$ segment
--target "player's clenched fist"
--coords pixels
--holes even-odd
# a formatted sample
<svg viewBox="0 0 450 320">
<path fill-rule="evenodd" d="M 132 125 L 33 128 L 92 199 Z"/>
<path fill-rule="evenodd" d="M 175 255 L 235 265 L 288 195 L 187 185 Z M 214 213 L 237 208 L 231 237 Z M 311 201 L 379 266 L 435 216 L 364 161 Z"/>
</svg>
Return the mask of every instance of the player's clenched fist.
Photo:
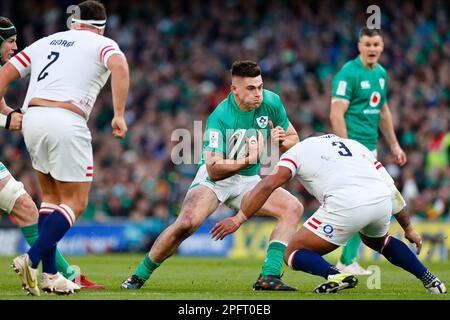
<svg viewBox="0 0 450 320">
<path fill-rule="evenodd" d="M 22 126 L 22 122 L 23 116 L 24 115 L 19 112 L 12 112 L 7 116 L 10 117 L 9 123 L 7 127 L 8 130 L 21 130 Z"/>
<path fill-rule="evenodd" d="M 269 121 L 270 131 L 271 140 L 274 142 L 281 143 L 279 144 L 283 143 L 286 138 L 286 133 L 284 129 L 280 126 L 278 126 L 274 128 L 273 123 L 270 119 Z"/>
<path fill-rule="evenodd" d="M 112 120 L 111 124 L 112 128 L 112 133 L 114 137 L 120 139 L 124 138 L 128 130 L 125 120 L 123 117 L 114 117 Z"/>
</svg>

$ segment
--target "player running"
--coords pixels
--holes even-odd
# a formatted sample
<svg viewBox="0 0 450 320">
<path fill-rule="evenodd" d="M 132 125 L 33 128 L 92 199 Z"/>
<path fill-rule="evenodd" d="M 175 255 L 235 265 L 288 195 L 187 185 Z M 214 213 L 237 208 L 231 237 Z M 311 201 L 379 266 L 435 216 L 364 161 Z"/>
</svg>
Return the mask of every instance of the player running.
<svg viewBox="0 0 450 320">
<path fill-rule="evenodd" d="M 376 160 L 371 151 L 356 141 L 342 138 L 331 134 L 318 137 L 309 138 L 297 144 L 282 155 L 273 173 L 262 180 L 243 199 L 241 209 L 247 220 L 262 207 L 273 191 L 296 176 L 307 190 L 320 202 L 321 206 L 304 224 L 289 243 L 284 256 L 285 262 L 294 270 L 299 270 L 324 277 L 328 281 L 315 288 L 315 293 L 332 293 L 343 289 L 356 287 L 357 279 L 353 274 L 343 274 L 336 268 L 321 257 L 345 244 L 358 231 L 362 240 L 367 246 L 384 255 L 387 260 L 409 272 L 418 278 L 429 292 L 438 294 L 446 292 L 445 285 L 424 266 L 404 243 L 388 234 L 391 212 L 404 230 L 406 238 L 417 246 L 418 255 L 422 246 L 422 241 L 419 235 L 415 232 L 405 208 L 405 203 L 393 180 L 381 164 Z M 240 227 L 232 217 L 219 222 L 212 230 L 214 240 L 222 239 Z"/>
<path fill-rule="evenodd" d="M 25 190 L 22 183 L 15 180 L 6 167 L 0 161 L 0 209 L 14 217 L 21 230 L 24 237 L 28 244 L 32 246 L 38 237 L 39 232 L 38 217 L 38 211 L 35 204 L 32 199 Z M 15 27 L 9 19 L 5 17 L 0 17 L 0 63 L 2 66 L 10 60 L 17 48 L 16 40 L 17 38 L 17 31 Z M 77 283 L 83 289 L 95 290 L 104 288 L 104 286 L 91 282 L 82 274 L 78 275 L 76 270 L 72 268 L 57 248 L 56 253 L 56 258 L 57 270 L 62 273 L 64 277 Z M 14 110 L 7 105 L 3 98 L 0 102 L 0 126 L 10 130 L 20 130 L 22 127 L 22 116 L 21 109 Z M 47 214 L 51 212 L 49 207 L 52 204 L 42 203 L 40 209 L 40 214 Z"/>
<path fill-rule="evenodd" d="M 19 275 L 26 290 L 33 295 L 41 294 L 37 285 L 37 265 L 42 261 L 42 279 L 41 286 L 44 291 L 69 294 L 80 290 L 79 286 L 63 277 L 56 269 L 55 256 L 56 245 L 85 209 L 94 172 L 91 137 L 87 122 L 96 100 L 97 96 L 111 74 L 113 78 L 111 82 L 114 112 L 114 117 L 111 122 L 113 135 L 117 138 L 124 138 L 127 128 L 124 118 L 125 105 L 129 84 L 129 74 L 126 59 L 116 43 L 112 40 L 103 36 L 106 23 L 106 13 L 104 5 L 95 1 L 85 1 L 79 4 L 80 17 L 73 18 L 71 30 L 54 34 L 36 41 L 11 59 L 0 71 L 0 99 L 4 96 L 7 87 L 11 81 L 30 75 L 29 85 L 23 108 L 25 112 L 22 125 L 25 143 L 38 177 L 43 194 L 42 198 L 49 208 L 46 215 L 40 215 L 42 226 L 38 238 L 29 251 L 13 260 L 13 267 Z"/>
<path fill-rule="evenodd" d="M 238 211 L 243 195 L 254 187 L 260 179 L 258 174 L 260 167 L 259 159 L 264 145 L 262 131 L 280 146 L 281 150 L 287 150 L 298 141 L 298 135 L 290 123 L 280 99 L 278 95 L 263 88 L 263 84 L 260 67 L 253 61 L 237 61 L 232 64 L 231 75 L 232 79 L 231 92 L 226 99 L 219 104 L 207 120 L 203 151 L 197 174 L 186 196 L 177 220 L 160 235 L 135 272 L 122 285 L 122 289 L 140 289 L 161 263 L 175 253 L 181 242 L 193 234 L 216 209 L 222 203 Z M 275 217 L 278 221 L 271 235 L 266 257 L 261 273 L 252 287 L 256 290 L 276 290 L 293 291 L 298 290 L 283 283 L 280 278 L 284 251 L 289 240 L 295 232 L 303 210 L 301 203 L 286 190 L 279 188 L 272 195 L 265 205 L 257 211 L 259 215 Z M 236 160 L 239 144 L 230 143 L 235 137 L 239 142 L 239 132 L 247 131 L 258 131 L 258 139 L 252 140 L 258 147 L 258 151 L 240 159 Z M 247 145 L 251 144 L 249 138 Z"/>
</svg>

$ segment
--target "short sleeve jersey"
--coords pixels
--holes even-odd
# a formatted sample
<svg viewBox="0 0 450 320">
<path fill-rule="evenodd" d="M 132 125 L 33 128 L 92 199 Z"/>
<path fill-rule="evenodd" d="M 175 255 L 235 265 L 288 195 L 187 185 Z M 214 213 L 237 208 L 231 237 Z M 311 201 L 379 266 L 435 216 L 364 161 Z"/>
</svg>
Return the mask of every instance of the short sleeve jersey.
<svg viewBox="0 0 450 320">
<path fill-rule="evenodd" d="M 309 138 L 298 143 L 281 156 L 277 166 L 283 166 L 290 169 L 293 177 L 297 177 L 309 192 L 323 205 L 328 202 L 329 210 L 338 211 L 342 209 L 347 209 L 352 206 L 366 205 L 379 202 L 390 195 L 390 191 L 378 171 L 382 166 L 375 158 L 371 151 L 355 140 L 345 139 L 330 134 L 324 136 Z"/>
<path fill-rule="evenodd" d="M 17 54 L 9 62 L 19 71 L 21 78 L 30 75 L 30 80 L 23 108 L 25 111 L 31 98 L 40 98 L 53 101 L 70 102 L 83 111 L 88 119 L 100 91 L 110 76 L 110 72 L 107 67 L 108 59 L 115 54 L 123 54 L 116 42 L 108 38 L 86 30 L 71 30 L 63 32 L 59 32 L 39 40 L 35 42 Z"/>
<path fill-rule="evenodd" d="M 346 63 L 332 80 L 332 96 L 338 98 L 344 99 L 349 101 L 349 106 L 345 114 L 345 118 L 348 134 L 348 138 L 356 140 L 364 145 L 371 150 L 375 150 L 377 145 L 378 137 L 378 127 L 380 119 L 380 111 L 382 106 L 387 103 L 387 72 L 381 65 L 377 64 L 373 70 L 366 68 L 359 57 Z"/>
<path fill-rule="evenodd" d="M 210 115 L 207 120 L 205 131 L 202 156 L 200 161 L 199 166 L 205 163 L 204 152 L 216 152 L 226 158 L 229 151 L 227 148 L 227 142 L 236 130 L 242 129 L 251 130 L 261 130 L 265 140 L 269 137 L 270 131 L 269 120 L 273 122 L 274 127 L 280 126 L 286 131 L 289 126 L 289 121 L 284 107 L 279 96 L 269 90 L 263 89 L 263 101 L 259 108 L 246 112 L 242 111 L 237 105 L 233 93 L 230 93 L 227 98 L 222 101 Z M 237 173 L 247 176 L 257 175 L 260 168 L 260 163 L 248 166 Z"/>
</svg>

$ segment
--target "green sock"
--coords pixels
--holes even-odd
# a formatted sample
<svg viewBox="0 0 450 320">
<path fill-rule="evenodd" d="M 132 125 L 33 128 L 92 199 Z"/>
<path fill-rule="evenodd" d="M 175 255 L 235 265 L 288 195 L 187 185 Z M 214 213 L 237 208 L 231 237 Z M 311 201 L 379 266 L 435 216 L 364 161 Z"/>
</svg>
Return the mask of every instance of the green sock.
<svg viewBox="0 0 450 320">
<path fill-rule="evenodd" d="M 281 270 L 283 263 L 283 256 L 286 249 L 286 245 L 278 241 L 271 241 L 267 250 L 266 258 L 263 265 L 261 274 L 262 276 L 271 275 L 277 275 L 275 276 L 281 275 Z"/>
<path fill-rule="evenodd" d="M 136 270 L 134 274 L 135 275 L 142 280 L 147 281 L 150 277 L 154 270 L 159 267 L 162 263 L 153 262 L 150 258 L 148 254 L 146 254 L 145 257 Z"/>
<path fill-rule="evenodd" d="M 348 240 L 347 244 L 343 248 L 342 253 L 339 261 L 345 265 L 349 265 L 353 263 L 356 260 L 361 241 L 359 234 L 358 233 Z"/>
<path fill-rule="evenodd" d="M 56 258 L 57 269 L 65 278 L 69 280 L 73 280 L 77 275 L 76 271 L 72 268 L 62 255 L 58 249 L 56 249 L 56 254 L 55 258 Z M 34 224 L 26 227 L 21 227 L 21 230 L 27 243 L 31 246 L 35 243 L 39 235 L 38 230 L 38 224 Z"/>
</svg>

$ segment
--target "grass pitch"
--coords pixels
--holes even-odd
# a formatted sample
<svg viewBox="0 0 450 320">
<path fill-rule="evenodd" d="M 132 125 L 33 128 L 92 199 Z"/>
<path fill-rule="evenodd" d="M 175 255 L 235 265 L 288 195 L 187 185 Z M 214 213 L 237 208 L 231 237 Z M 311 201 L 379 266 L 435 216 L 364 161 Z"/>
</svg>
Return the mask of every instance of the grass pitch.
<svg viewBox="0 0 450 320">
<path fill-rule="evenodd" d="M 99 291 L 82 291 L 75 295 L 67 296 L 48 295 L 44 293 L 39 297 L 27 296 L 21 288 L 20 278 L 9 268 L 13 257 L 0 257 L 0 300 L 54 300 L 199 300 L 310 300 L 337 299 L 354 300 L 358 299 L 371 300 L 450 300 L 450 294 L 442 295 L 430 295 L 414 276 L 384 261 L 362 261 L 363 266 L 373 265 L 380 270 L 379 282 L 369 276 L 359 276 L 359 285 L 354 289 L 341 291 L 331 295 L 318 295 L 310 292 L 318 285 L 325 280 L 321 278 L 300 272 L 295 272 L 285 267 L 284 281 L 299 288 L 299 292 L 270 292 L 252 291 L 252 285 L 260 271 L 262 261 L 255 259 L 197 258 L 173 257 L 168 260 L 155 272 L 150 280 L 139 290 L 128 291 L 120 289 L 120 283 L 131 274 L 143 258 L 143 254 L 113 254 L 109 255 L 97 255 L 78 257 L 67 257 L 69 262 L 80 267 L 83 274 L 87 275 L 89 279 L 105 285 L 107 289 Z M 450 288 L 450 261 L 443 263 L 426 263 L 427 267 L 435 274 Z"/>
</svg>

